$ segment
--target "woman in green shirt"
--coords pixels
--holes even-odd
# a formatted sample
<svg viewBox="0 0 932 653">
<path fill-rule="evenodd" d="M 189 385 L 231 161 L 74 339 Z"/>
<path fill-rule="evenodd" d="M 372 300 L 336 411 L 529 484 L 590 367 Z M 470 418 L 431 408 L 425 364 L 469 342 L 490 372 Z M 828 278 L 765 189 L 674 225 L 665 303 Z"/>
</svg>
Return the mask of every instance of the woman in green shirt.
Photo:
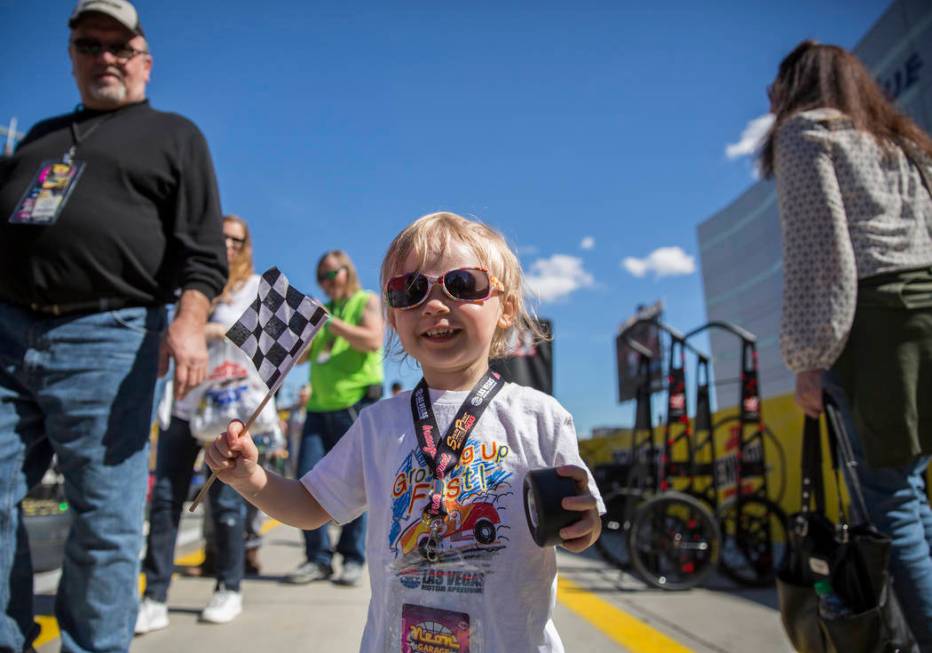
<svg viewBox="0 0 932 653">
<path fill-rule="evenodd" d="M 383 379 L 382 348 L 384 333 L 382 313 L 378 295 L 361 289 L 355 267 L 347 254 L 340 250 L 332 250 L 322 255 L 317 266 L 318 283 L 330 300 L 326 306 L 332 317 L 311 343 L 309 350 L 311 392 L 297 462 L 297 474 L 300 478 L 331 450 L 356 419 L 361 409 L 381 396 Z M 327 526 L 316 530 L 304 532 L 306 561 L 287 577 L 288 582 L 299 584 L 330 578 L 333 574 L 332 555 Z M 333 582 L 354 586 L 361 578 L 364 556 L 366 518 L 364 514 L 352 522 L 343 526 L 336 550 L 342 557 L 341 575 Z"/>
</svg>

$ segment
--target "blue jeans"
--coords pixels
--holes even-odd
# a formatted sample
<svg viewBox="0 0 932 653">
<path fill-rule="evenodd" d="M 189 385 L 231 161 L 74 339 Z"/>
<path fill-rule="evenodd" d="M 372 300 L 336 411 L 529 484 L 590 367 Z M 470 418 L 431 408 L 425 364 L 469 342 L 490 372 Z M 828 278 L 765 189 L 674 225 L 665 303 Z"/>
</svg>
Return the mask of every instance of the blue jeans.
<svg viewBox="0 0 932 653">
<path fill-rule="evenodd" d="M 336 445 L 339 440 L 353 424 L 361 409 L 372 402 L 366 398 L 351 407 L 341 410 L 325 412 L 308 412 L 304 423 L 297 467 L 297 477 L 301 478 Z M 343 558 L 344 562 L 356 562 L 363 565 L 365 558 L 366 513 L 343 526 L 336 550 Z M 318 529 L 304 532 L 305 547 L 307 560 L 325 567 L 332 567 L 332 552 L 328 529 L 326 525 Z"/>
<path fill-rule="evenodd" d="M 159 433 L 155 484 L 153 488 L 149 516 L 149 532 L 143 569 L 146 576 L 146 597 L 165 603 L 174 567 L 174 553 L 179 523 L 183 504 L 189 493 L 195 460 L 202 444 L 193 438 L 187 421 L 172 417 L 169 428 Z M 245 502 L 234 489 L 222 482 L 216 480 L 209 490 L 210 514 L 215 536 L 215 562 L 217 585 L 233 591 L 239 591 L 244 572 L 244 529 L 246 509 Z"/>
<path fill-rule="evenodd" d="M 871 521 L 881 531 L 892 537 L 890 568 L 897 597 L 921 651 L 932 651 L 932 511 L 929 504 L 924 475 L 929 463 L 929 456 L 919 457 L 910 464 L 896 467 L 870 468 L 864 460 L 863 447 L 855 430 L 852 417 L 842 390 L 833 383 L 830 372 L 826 377 L 826 389 L 839 402 L 857 463 L 858 475 Z"/>
<path fill-rule="evenodd" d="M 129 308 L 96 314 L 51 318 L 0 302 L 0 650 L 19 651 L 31 644 L 38 631 L 32 614 L 32 570 L 20 504 L 29 489 L 39 483 L 54 453 L 64 478 L 64 489 L 74 520 L 67 539 L 55 610 L 61 632 L 62 652 L 128 651 L 137 610 L 137 586 L 147 479 L 149 423 L 157 367 L 159 336 L 165 326 L 165 308 Z"/>
</svg>

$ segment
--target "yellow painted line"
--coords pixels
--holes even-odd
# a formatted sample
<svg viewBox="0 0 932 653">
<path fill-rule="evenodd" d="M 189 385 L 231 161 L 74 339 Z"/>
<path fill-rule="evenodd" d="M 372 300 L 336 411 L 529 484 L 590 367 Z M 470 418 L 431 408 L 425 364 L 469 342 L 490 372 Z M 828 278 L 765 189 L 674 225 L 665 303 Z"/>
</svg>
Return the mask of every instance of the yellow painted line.
<svg viewBox="0 0 932 653">
<path fill-rule="evenodd" d="M 174 564 L 177 566 L 195 566 L 199 565 L 204 561 L 205 555 L 205 551 L 204 547 L 200 547 L 196 550 L 183 556 L 176 557 Z M 141 578 L 145 574 L 140 574 Z"/>
<path fill-rule="evenodd" d="M 272 519 L 267 519 L 263 524 L 260 530 L 260 534 L 264 535 L 273 529 L 281 525 L 279 521 Z"/>
<path fill-rule="evenodd" d="M 57 621 L 53 616 L 41 615 L 35 617 L 35 621 L 40 625 L 40 634 L 34 642 L 33 647 L 38 648 L 47 643 L 59 638 L 60 634 Z"/>
<path fill-rule="evenodd" d="M 36 648 L 59 638 L 60 634 L 56 618 L 51 615 L 36 615 L 35 620 L 40 626 L 40 633 L 33 645 Z M 175 566 L 195 566 L 201 564 L 204 558 L 204 547 L 200 548 L 193 552 L 175 559 Z M 268 519 L 263 524 L 259 532 L 263 535 L 282 524 L 274 519 Z M 145 574 L 139 573 L 139 592 L 140 596 L 145 592 Z"/>
<path fill-rule="evenodd" d="M 558 598 L 559 602 L 590 623 L 613 641 L 636 653 L 693 653 L 692 649 L 686 647 L 637 618 L 625 612 L 569 580 L 558 576 Z"/>
</svg>

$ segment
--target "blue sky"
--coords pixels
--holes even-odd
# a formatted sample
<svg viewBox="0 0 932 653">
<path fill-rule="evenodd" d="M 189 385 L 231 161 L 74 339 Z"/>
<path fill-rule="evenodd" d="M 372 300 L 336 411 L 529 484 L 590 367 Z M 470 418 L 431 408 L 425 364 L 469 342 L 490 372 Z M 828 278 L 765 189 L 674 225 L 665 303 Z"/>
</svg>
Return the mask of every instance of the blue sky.
<svg viewBox="0 0 932 653">
<path fill-rule="evenodd" d="M 302 291 L 318 293 L 312 267 L 323 250 L 344 247 L 357 262 L 365 287 L 376 287 L 378 268 L 388 242 L 403 226 L 424 213 L 444 209 L 478 217 L 502 230 L 517 249 L 526 269 L 547 298 L 537 311 L 555 322 L 555 396 L 574 414 L 581 436 L 595 426 L 628 423 L 632 409 L 617 405 L 613 340 L 619 324 L 641 303 L 664 300 L 668 322 L 687 331 L 705 317 L 697 258 L 692 274 L 635 277 L 624 265 L 639 271 L 653 251 L 666 247 L 657 258 L 664 270 L 688 272 L 688 257 L 697 257 L 696 225 L 736 197 L 752 182 L 750 161 L 726 157 L 725 146 L 738 141 L 748 122 L 766 112 L 765 88 L 783 55 L 807 36 L 852 48 L 888 5 L 886 1 L 700 2 L 572 2 L 322 2 L 291 0 L 267 4 L 234 0 L 138 0 L 155 62 L 149 93 L 154 107 L 187 115 L 206 133 L 215 162 L 225 211 L 243 215 L 253 226 L 258 270 L 277 264 Z M 62 1 L 1 0 L 0 123 L 14 117 L 26 128 L 41 118 L 71 110 L 78 101 L 67 59 L 67 17 L 74 3 Z M 389 360 L 386 377 L 413 385 L 419 376 L 413 367 Z M 307 373 L 300 367 L 288 382 L 289 392 Z"/>
</svg>

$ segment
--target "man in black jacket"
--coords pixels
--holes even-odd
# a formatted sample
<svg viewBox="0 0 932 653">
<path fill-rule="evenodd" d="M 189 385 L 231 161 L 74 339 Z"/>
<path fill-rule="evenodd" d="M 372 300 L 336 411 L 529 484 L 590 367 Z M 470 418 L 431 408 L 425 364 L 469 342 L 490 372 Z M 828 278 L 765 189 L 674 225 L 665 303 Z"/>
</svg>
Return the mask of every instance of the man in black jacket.
<svg viewBox="0 0 932 653">
<path fill-rule="evenodd" d="M 227 273 L 218 192 L 208 148 L 201 132 L 186 118 L 151 108 L 145 95 L 153 60 L 135 8 L 125 0 L 80 0 L 71 18 L 69 52 L 81 102 L 77 111 L 35 124 L 10 158 L 0 163 L 0 652 L 27 650 L 38 632 L 32 615 L 32 573 L 20 504 L 27 491 L 40 480 L 54 451 L 65 478 L 65 490 L 74 520 L 68 540 L 56 608 L 64 651 L 128 651 L 136 614 L 136 587 L 146 491 L 149 422 L 156 371 L 174 357 L 176 394 L 183 395 L 205 377 L 207 362 L 204 328 L 212 298 L 223 289 Z M 166 329 L 165 305 L 177 301 L 176 317 Z"/>
</svg>

